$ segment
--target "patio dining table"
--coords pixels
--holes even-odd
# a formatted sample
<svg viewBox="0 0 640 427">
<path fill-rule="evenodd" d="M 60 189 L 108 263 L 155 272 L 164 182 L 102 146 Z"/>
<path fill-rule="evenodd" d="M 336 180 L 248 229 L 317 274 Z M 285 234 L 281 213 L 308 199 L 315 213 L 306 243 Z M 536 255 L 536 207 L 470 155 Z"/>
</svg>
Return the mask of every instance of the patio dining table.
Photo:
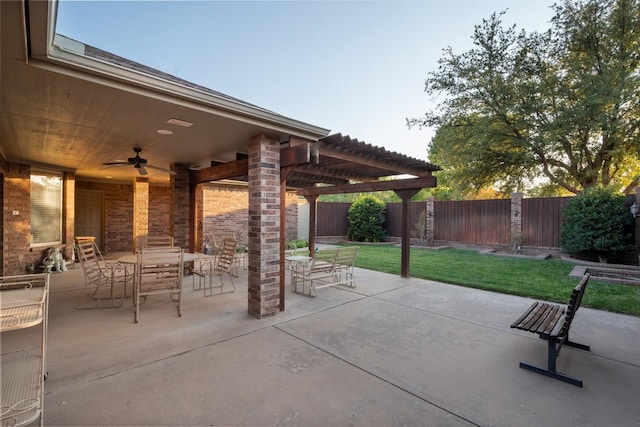
<svg viewBox="0 0 640 427">
<path fill-rule="evenodd" d="M 137 254 L 128 254 L 130 255 L 125 255 L 118 258 L 118 261 L 125 264 L 133 264 L 133 265 L 137 264 Z M 183 255 L 183 262 L 186 263 L 194 261 L 199 258 L 201 254 L 184 252 Z M 159 258 L 155 258 L 156 260 Z"/>
<path fill-rule="evenodd" d="M 137 254 L 128 254 L 130 255 L 125 255 L 118 258 L 118 262 L 125 264 L 132 265 L 136 267 L 138 262 L 138 258 Z M 185 252 L 183 252 L 183 263 L 193 262 L 199 258 L 201 254 Z M 137 273 L 134 269 L 133 280 L 134 280 L 133 285 L 134 299 L 137 288 Z M 162 258 L 154 257 L 154 261 L 160 263 L 162 262 Z"/>
</svg>

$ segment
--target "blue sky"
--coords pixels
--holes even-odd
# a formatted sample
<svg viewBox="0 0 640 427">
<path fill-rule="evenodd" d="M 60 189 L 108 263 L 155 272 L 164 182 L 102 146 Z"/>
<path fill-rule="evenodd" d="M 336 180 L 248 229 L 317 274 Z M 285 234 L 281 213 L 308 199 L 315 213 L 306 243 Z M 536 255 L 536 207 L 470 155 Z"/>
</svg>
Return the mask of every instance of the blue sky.
<svg viewBox="0 0 640 427">
<path fill-rule="evenodd" d="M 435 105 L 424 91 L 424 82 L 430 72 L 436 70 L 444 49 L 451 46 L 456 54 L 469 50 L 474 27 L 495 12 L 508 10 L 503 22 L 519 29 L 545 31 L 554 12 L 550 8 L 554 1 L 542 0 L 308 1 L 90 1 L 60 0 L 57 25 L 58 33 L 295 119 L 324 127 L 370 144 L 426 160 L 428 144 L 434 132 L 430 129 L 408 129 L 404 121 L 408 117 L 419 117 Z"/>
</svg>

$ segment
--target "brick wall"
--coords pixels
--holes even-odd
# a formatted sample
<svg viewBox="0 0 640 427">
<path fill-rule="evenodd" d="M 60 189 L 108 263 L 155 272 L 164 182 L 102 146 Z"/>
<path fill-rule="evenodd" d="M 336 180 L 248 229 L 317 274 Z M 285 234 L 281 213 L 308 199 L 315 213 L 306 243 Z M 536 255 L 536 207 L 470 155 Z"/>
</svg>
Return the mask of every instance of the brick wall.
<svg viewBox="0 0 640 427">
<path fill-rule="evenodd" d="M 37 266 L 46 255 L 47 248 L 30 248 L 29 232 L 30 188 L 30 169 L 28 165 L 8 164 L 2 188 L 3 211 L 2 270 L 1 275 L 24 274 L 27 264 L 32 263 Z M 74 234 L 73 224 L 75 217 L 74 205 L 76 191 L 83 190 L 101 191 L 104 195 L 104 227 L 105 231 L 104 242 L 105 253 L 116 252 L 128 252 L 133 250 L 133 184 L 78 181 L 73 174 L 65 174 L 64 186 L 65 192 L 64 205 L 66 209 L 64 218 L 63 237 L 67 243 L 61 246 L 66 259 L 71 259 L 71 245 Z M 203 193 L 203 234 L 209 237 L 214 233 L 223 237 L 235 232 L 240 244 L 248 244 L 248 191 L 246 186 L 240 185 L 206 184 Z M 148 229 L 150 234 L 168 234 L 171 228 L 169 212 L 171 204 L 171 192 L 168 186 L 149 185 Z M 298 219 L 297 200 L 295 193 L 291 192 L 287 194 L 287 218 L 286 233 L 287 239 L 297 239 L 297 223 Z M 10 215 L 14 210 L 20 212 L 18 216 Z"/>
<path fill-rule="evenodd" d="M 150 235 L 169 235 L 170 233 L 169 207 L 171 202 L 170 191 L 169 187 L 159 186 L 149 186 L 149 197 L 148 230 Z"/>
<path fill-rule="evenodd" d="M 75 189 L 102 191 L 104 195 L 105 223 L 105 252 L 120 252 L 133 250 L 133 184 L 118 184 L 78 181 Z M 165 186 L 151 186 L 149 188 L 148 231 L 152 234 L 169 234 L 169 217 L 170 195 L 169 188 Z"/>
<path fill-rule="evenodd" d="M 97 182 L 92 182 L 78 181 L 76 185 L 76 190 L 92 190 L 104 192 L 104 207 L 105 211 L 104 218 L 105 238 L 104 240 L 105 252 L 132 251 L 133 221 L 133 189 L 132 184 L 116 184 Z"/>
<path fill-rule="evenodd" d="M 27 263 L 39 264 L 44 256 L 44 250 L 31 250 L 30 242 L 30 166 L 24 165 L 9 163 L 7 172 L 4 176 L 4 182 L 3 199 L 4 203 L 3 210 L 4 221 L 3 228 L 3 275 L 12 275 L 25 274 Z M 13 211 L 18 211 L 19 215 L 12 215 Z"/>
<path fill-rule="evenodd" d="M 189 194 L 190 190 L 189 181 L 189 167 L 185 165 L 172 164 L 170 169 L 176 173 L 170 177 L 170 203 L 169 207 L 170 221 L 170 233 L 174 238 L 174 244 L 185 249 L 189 249 L 189 240 L 190 226 L 189 207 L 190 199 Z"/>
<path fill-rule="evenodd" d="M 247 187 L 242 185 L 216 184 L 205 184 L 203 190 L 203 238 L 205 243 L 212 244 L 214 234 L 218 245 L 224 237 L 234 234 L 240 244 L 245 246 L 248 242 L 248 194 Z M 298 214 L 297 197 L 295 192 L 288 192 L 286 198 L 286 239 L 296 239 L 298 230 Z"/>
</svg>

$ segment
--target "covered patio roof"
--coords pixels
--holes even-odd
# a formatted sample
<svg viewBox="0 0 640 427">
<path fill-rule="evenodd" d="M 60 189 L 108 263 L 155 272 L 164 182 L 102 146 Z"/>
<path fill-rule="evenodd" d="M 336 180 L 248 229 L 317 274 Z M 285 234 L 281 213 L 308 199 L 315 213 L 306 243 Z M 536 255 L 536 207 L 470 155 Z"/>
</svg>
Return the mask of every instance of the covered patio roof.
<svg viewBox="0 0 640 427">
<path fill-rule="evenodd" d="M 281 189 L 296 188 L 313 203 L 319 194 L 395 190 L 405 202 L 420 189 L 437 185 L 432 173 L 440 168 L 432 164 L 337 134 L 328 136 L 330 130 L 282 115 L 57 34 L 55 28 L 57 1 L 25 0 L 21 2 L 0 2 L 0 88 L 0 171 L 6 172 L 11 163 L 73 174 L 75 181 L 135 182 L 141 169 L 128 165 L 105 169 L 103 164 L 133 157 L 133 147 L 142 149 L 141 156 L 154 166 L 146 177 L 151 184 L 170 185 L 169 174 L 159 170 L 177 166 L 188 173 L 191 189 L 200 183 L 228 178 L 247 179 L 249 142 L 257 135 L 263 135 L 280 145 Z M 408 275 L 408 227 L 403 221 L 403 275 Z M 189 244 L 193 248 L 194 222 L 191 214 Z"/>
</svg>

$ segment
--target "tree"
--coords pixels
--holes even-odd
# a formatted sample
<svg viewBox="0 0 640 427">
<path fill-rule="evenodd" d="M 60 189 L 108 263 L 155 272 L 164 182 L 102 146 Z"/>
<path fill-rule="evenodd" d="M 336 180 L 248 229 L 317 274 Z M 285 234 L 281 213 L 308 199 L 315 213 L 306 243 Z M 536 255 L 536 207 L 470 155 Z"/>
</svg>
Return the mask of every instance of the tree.
<svg viewBox="0 0 640 427">
<path fill-rule="evenodd" d="M 504 192 L 521 191 L 536 185 L 552 186 L 576 194 L 590 186 L 615 184 L 620 187 L 638 173 L 640 136 L 640 0 L 565 0 L 553 6 L 555 12 L 551 29 L 543 33 L 516 31 L 516 27 L 503 28 L 501 18 L 505 12 L 495 14 L 475 27 L 473 37 L 475 48 L 456 56 L 450 47 L 439 61 L 439 70 L 429 73 L 424 90 L 433 96 L 443 92 L 446 96 L 437 107 L 420 118 L 406 119 L 409 126 L 435 126 L 437 130 L 429 150 L 429 159 L 450 171 L 452 183 L 470 190 L 498 184 Z"/>
</svg>

